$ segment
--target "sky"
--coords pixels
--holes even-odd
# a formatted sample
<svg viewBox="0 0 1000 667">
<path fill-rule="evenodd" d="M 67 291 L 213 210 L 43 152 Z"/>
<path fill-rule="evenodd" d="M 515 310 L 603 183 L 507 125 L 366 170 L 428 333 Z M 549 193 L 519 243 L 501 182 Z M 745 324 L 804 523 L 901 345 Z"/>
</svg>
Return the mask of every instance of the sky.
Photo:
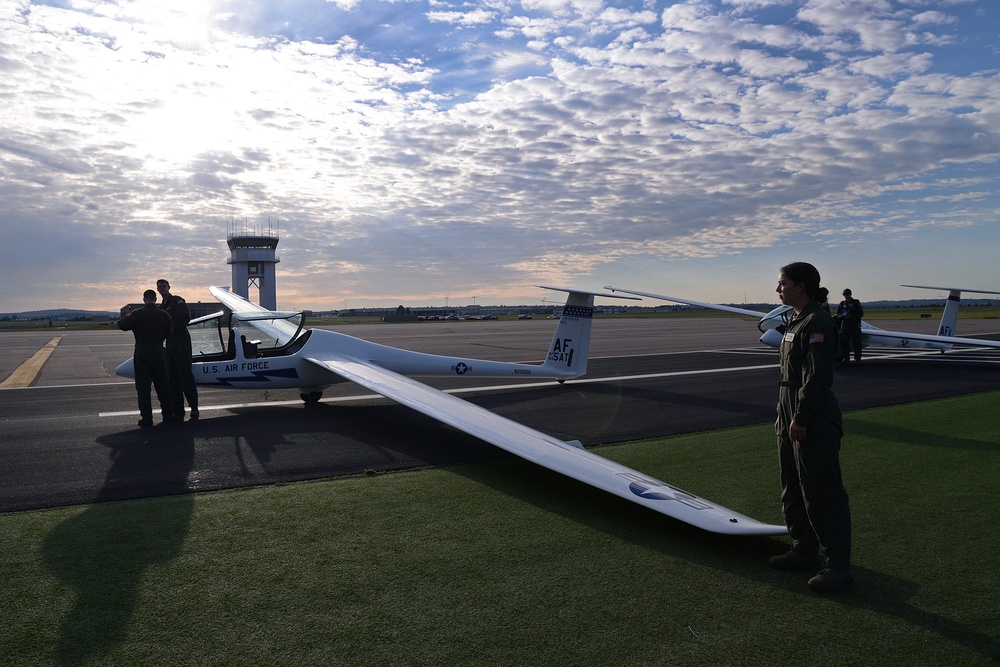
<svg viewBox="0 0 1000 667">
<path fill-rule="evenodd" d="M 277 306 L 284 309 L 542 303 L 538 283 L 596 289 L 606 285 L 723 303 L 774 303 L 778 268 L 791 261 L 812 261 L 833 295 L 849 286 L 861 300 L 927 297 L 901 283 L 1000 291 L 1000 18 L 993 0 L 473 0 L 468 2 L 336 0 L 0 0 L 0 313 L 59 307 L 117 310 L 164 276 L 187 301 L 211 301 L 207 286 L 231 284 L 227 234 L 264 231 L 278 234 Z"/>
</svg>

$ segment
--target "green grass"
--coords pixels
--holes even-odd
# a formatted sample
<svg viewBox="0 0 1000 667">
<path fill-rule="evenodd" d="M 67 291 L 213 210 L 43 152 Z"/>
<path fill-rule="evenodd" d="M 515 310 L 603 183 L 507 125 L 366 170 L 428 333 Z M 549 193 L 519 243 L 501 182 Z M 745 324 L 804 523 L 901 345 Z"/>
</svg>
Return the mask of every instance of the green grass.
<svg viewBox="0 0 1000 667">
<path fill-rule="evenodd" d="M 723 537 L 704 533 L 516 459 L 267 487 L 0 515 L 0 622 L 3 665 L 701 665 L 988 664 L 1000 658 L 996 555 L 1000 550 L 996 480 L 1000 465 L 1000 391 L 978 395 L 848 413 L 842 460 L 853 508 L 857 589 L 826 598 L 809 592 L 803 574 L 768 570 L 766 558 L 785 549 L 785 539 Z M 780 522 L 773 436 L 769 424 L 597 448 L 602 454 L 762 520 Z"/>
</svg>

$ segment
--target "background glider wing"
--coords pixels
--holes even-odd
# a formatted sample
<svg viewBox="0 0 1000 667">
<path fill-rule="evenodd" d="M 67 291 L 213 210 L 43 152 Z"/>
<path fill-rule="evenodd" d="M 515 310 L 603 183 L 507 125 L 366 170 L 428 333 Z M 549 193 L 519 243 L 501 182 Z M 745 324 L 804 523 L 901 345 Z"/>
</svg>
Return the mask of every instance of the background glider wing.
<svg viewBox="0 0 1000 667">
<path fill-rule="evenodd" d="M 1000 341 L 936 335 L 889 331 L 870 326 L 862 328 L 861 333 L 863 337 L 869 339 L 867 344 L 879 345 L 892 344 L 905 347 L 908 341 L 914 341 L 993 348 L 1000 348 Z"/>
<path fill-rule="evenodd" d="M 950 336 L 889 331 L 880 329 L 863 322 L 861 335 L 867 339 L 866 344 L 881 345 L 897 345 L 905 348 L 908 341 L 915 341 L 946 344 L 947 345 L 962 345 L 993 348 L 1000 348 L 1000 341 L 966 338 Z M 770 314 L 747 309 L 686 299 L 676 297 L 604 286 L 607 290 L 656 299 L 680 303 L 752 317 L 762 318 Z M 964 290 L 969 292 L 988 293 L 992 294 L 997 292 L 987 292 L 983 290 Z M 925 289 L 956 289 L 954 288 L 937 288 L 925 287 Z M 903 285 L 907 287 L 921 287 L 919 286 Z"/>
<path fill-rule="evenodd" d="M 369 363 L 348 358 L 309 359 L 308 361 L 439 421 L 491 443 L 527 460 L 689 524 L 711 532 L 734 535 L 781 535 L 787 532 L 784 526 L 765 524 L 589 452 L 577 443 L 567 443 L 407 377 Z"/>
<path fill-rule="evenodd" d="M 630 290 L 617 288 L 610 286 L 605 286 L 605 289 L 616 292 L 679 303 L 710 309 L 713 309 L 750 317 L 760 318 L 768 313 L 718 304 L 709 303 L 669 296 Z"/>
</svg>

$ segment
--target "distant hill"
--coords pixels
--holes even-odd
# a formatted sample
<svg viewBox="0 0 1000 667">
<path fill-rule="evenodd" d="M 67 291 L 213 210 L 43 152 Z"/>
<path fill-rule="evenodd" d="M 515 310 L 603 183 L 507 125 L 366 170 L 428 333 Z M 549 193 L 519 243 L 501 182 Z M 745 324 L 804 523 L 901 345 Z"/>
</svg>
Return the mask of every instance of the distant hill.
<svg viewBox="0 0 1000 667">
<path fill-rule="evenodd" d="M 0 313 L 0 320 L 40 320 L 47 319 L 60 320 L 91 319 L 99 317 L 104 318 L 118 318 L 120 313 L 109 311 L 92 311 L 76 309 L 62 308 L 14 313 Z"/>
<path fill-rule="evenodd" d="M 943 307 L 947 299 L 946 297 L 903 300 L 888 300 L 862 301 L 863 306 L 867 308 L 920 308 Z M 961 300 L 961 308 L 964 309 L 979 306 L 991 306 L 1000 303 L 999 299 L 975 298 L 968 298 L 963 296 Z M 831 294 L 830 304 L 834 306 L 840 302 L 841 297 L 834 298 Z"/>
<path fill-rule="evenodd" d="M 0 313 L 0 321 L 25 321 L 50 319 L 63 321 L 83 319 L 91 320 L 97 318 L 118 319 L 120 314 L 115 311 L 95 311 L 65 308 L 51 309 L 13 313 Z M 902 300 L 884 300 L 862 301 L 865 308 L 922 308 L 943 307 L 946 297 L 939 296 L 935 298 L 929 298 Z M 699 310 L 695 307 L 660 303 L 650 300 L 641 305 L 635 305 L 624 307 L 628 312 L 638 312 L 669 309 Z M 988 306 L 1000 304 L 1000 299 L 978 298 L 963 298 L 961 303 L 964 310 L 978 306 Z M 722 304 L 746 309 L 767 312 L 780 305 L 776 303 Z M 514 308 L 543 310 L 538 306 L 525 305 L 509 307 Z M 831 295 L 831 306 L 835 308 L 840 299 L 839 295 Z M 361 311 L 388 309 L 351 309 Z M 484 306 L 479 307 L 489 309 L 495 306 Z"/>
</svg>

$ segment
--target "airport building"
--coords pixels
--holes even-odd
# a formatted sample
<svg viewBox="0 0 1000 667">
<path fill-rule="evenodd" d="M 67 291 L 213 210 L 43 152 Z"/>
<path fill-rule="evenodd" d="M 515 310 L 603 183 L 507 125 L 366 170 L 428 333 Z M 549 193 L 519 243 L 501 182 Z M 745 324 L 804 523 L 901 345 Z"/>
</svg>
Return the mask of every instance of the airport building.
<svg viewBox="0 0 1000 667">
<path fill-rule="evenodd" d="M 258 304 L 269 310 L 277 310 L 276 287 L 276 265 L 280 260 L 276 255 L 276 249 L 279 239 L 276 231 L 272 231 L 270 225 L 266 233 L 261 229 L 252 231 L 245 229 L 237 232 L 231 228 L 227 236 L 227 241 L 231 254 L 227 262 L 232 268 L 232 277 L 231 288 L 234 293 L 246 299 L 254 301 L 249 294 L 250 285 L 256 287 L 259 294 Z"/>
<path fill-rule="evenodd" d="M 257 303 L 270 310 L 277 310 L 276 287 L 276 264 L 281 261 L 276 255 L 276 247 L 279 240 L 277 228 L 272 228 L 270 218 L 266 230 L 262 226 L 250 228 L 246 223 L 230 222 L 227 232 L 227 244 L 231 253 L 226 263 L 231 265 L 232 280 L 231 289 L 235 294 L 252 301 L 256 301 L 249 294 L 251 286 L 256 288 L 258 292 Z M 193 320 L 225 309 L 219 303 L 187 302 Z M 133 309 L 143 307 L 142 303 L 130 303 L 120 308 L 120 315 L 124 316 Z"/>
</svg>

